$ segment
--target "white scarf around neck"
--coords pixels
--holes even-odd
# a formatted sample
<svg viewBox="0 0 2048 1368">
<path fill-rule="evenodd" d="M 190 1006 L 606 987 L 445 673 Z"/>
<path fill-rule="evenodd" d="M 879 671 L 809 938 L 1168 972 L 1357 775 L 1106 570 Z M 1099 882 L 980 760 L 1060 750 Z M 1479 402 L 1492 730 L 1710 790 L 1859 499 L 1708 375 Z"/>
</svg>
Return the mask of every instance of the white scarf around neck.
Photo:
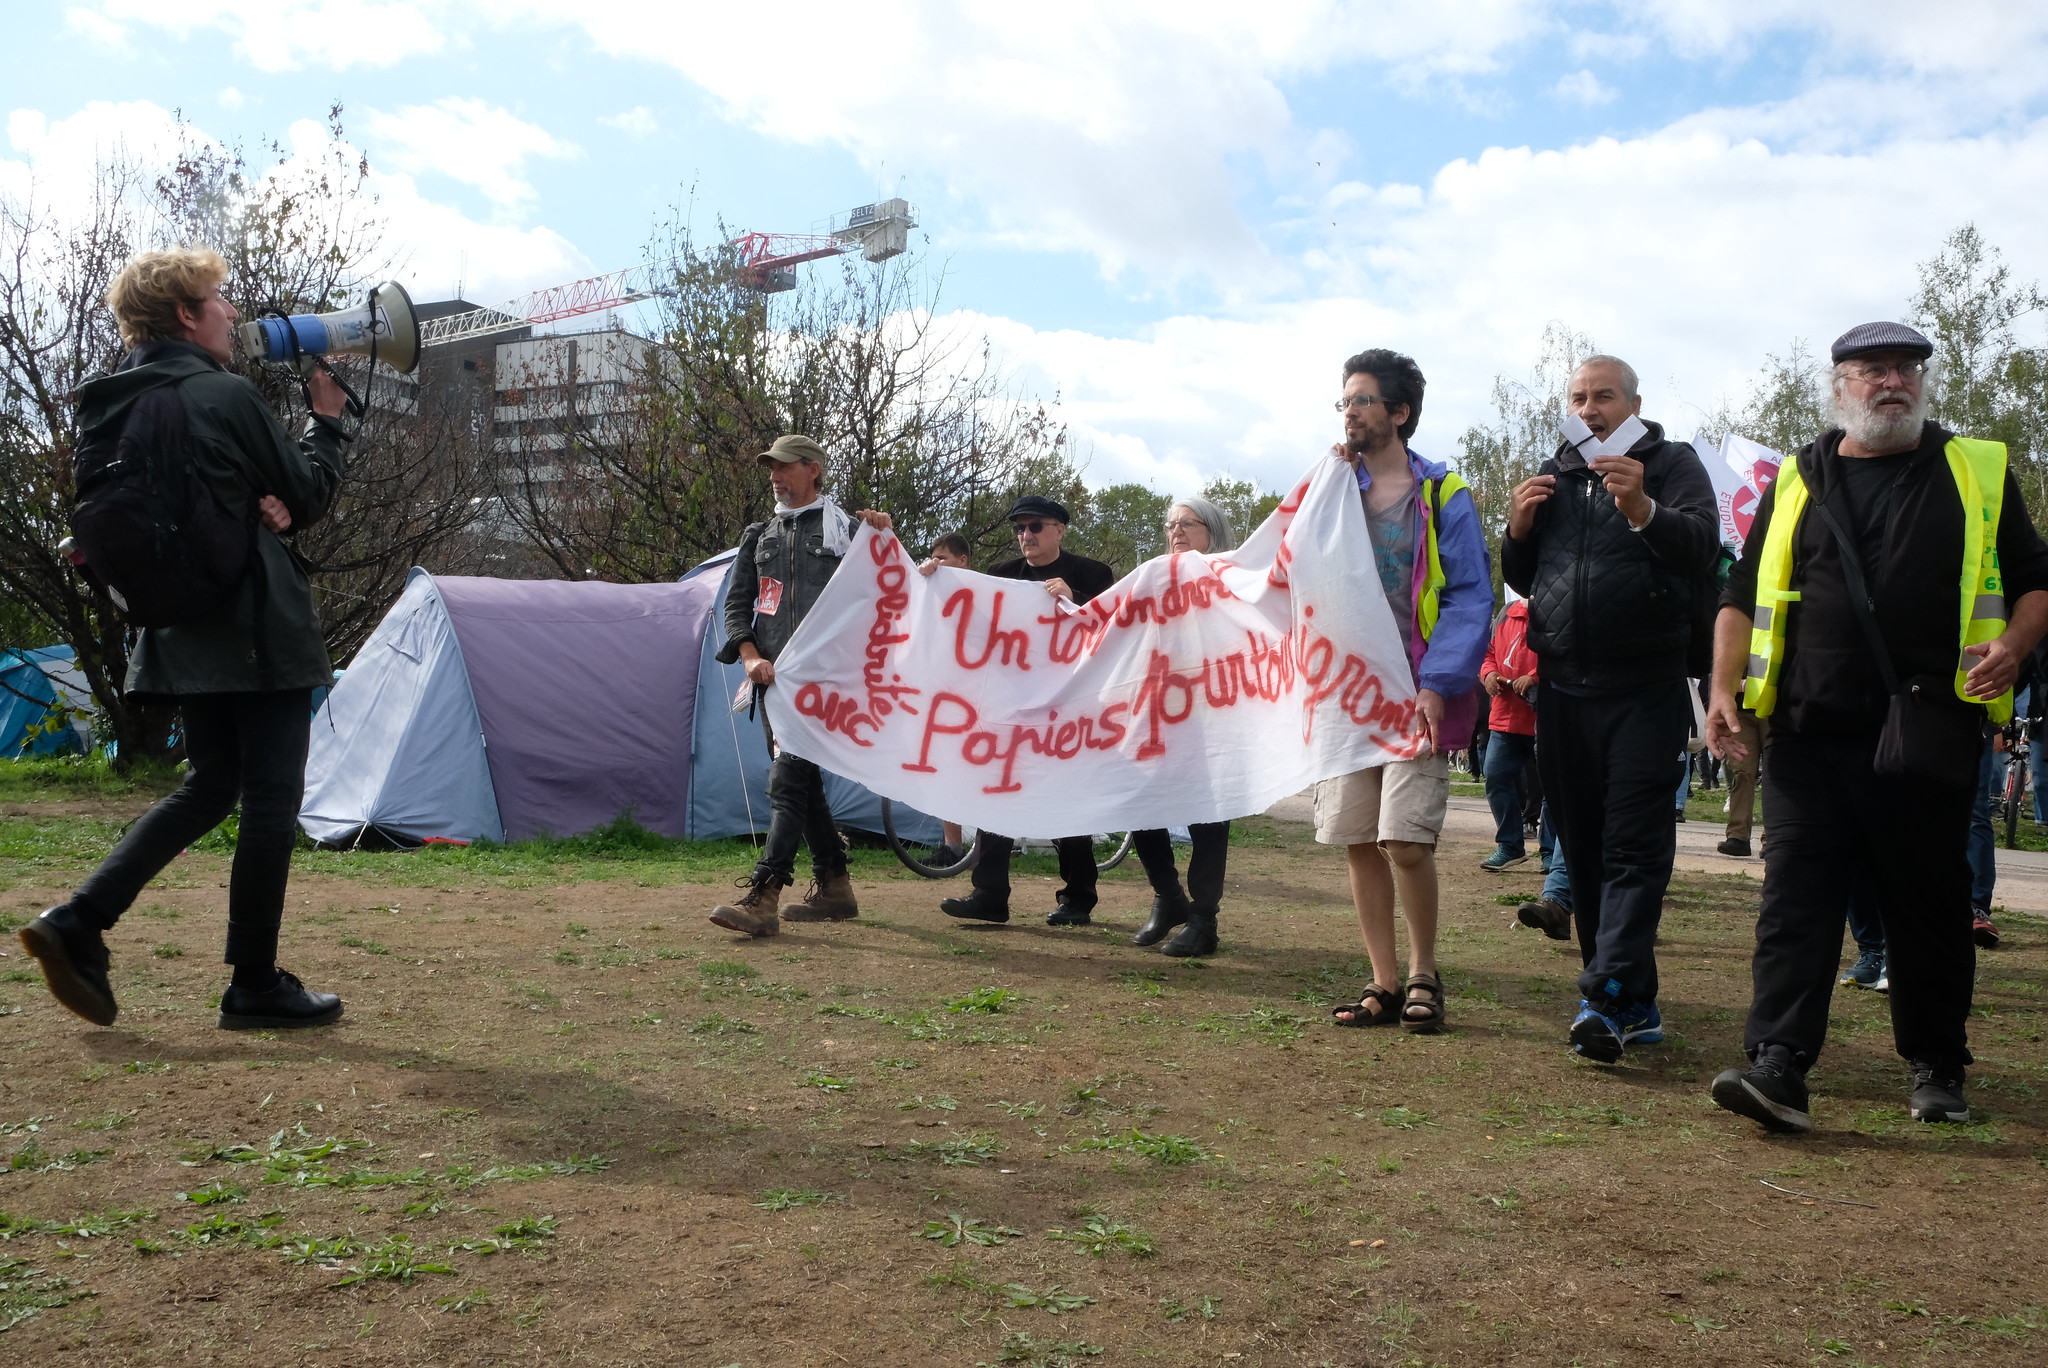
<svg viewBox="0 0 2048 1368">
<path fill-rule="evenodd" d="M 812 502 L 793 508 L 778 502 L 775 506 L 775 515 L 786 523 L 792 524 L 799 515 L 816 509 L 822 512 L 821 528 L 824 548 L 833 556 L 844 557 L 849 547 L 853 533 L 852 518 L 827 495 L 821 492 Z"/>
</svg>

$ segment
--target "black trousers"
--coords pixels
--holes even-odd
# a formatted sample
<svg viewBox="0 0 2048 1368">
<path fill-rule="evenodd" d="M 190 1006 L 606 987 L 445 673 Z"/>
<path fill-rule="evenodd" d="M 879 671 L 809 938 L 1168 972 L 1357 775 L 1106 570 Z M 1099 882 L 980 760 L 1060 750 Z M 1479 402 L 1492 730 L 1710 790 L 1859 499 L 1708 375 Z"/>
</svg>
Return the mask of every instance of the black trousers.
<svg viewBox="0 0 2048 1368">
<path fill-rule="evenodd" d="M 274 964 L 298 814 L 302 802 L 311 717 L 310 689 L 192 695 L 179 698 L 189 771 L 181 787 L 142 816 L 72 897 L 72 903 L 108 929 L 127 911 L 141 890 L 187 847 L 215 827 L 241 803 L 241 816 L 229 887 L 226 964 L 261 966 Z"/>
<path fill-rule="evenodd" d="M 1054 843 L 1063 884 L 1059 899 L 1078 910 L 1092 910 L 1098 901 L 1097 888 L 1098 875 L 1092 838 L 1088 836 L 1057 838 Z M 979 854 L 971 876 L 972 887 L 1008 898 L 1011 889 L 1009 869 L 1015 838 L 983 830 L 979 834 Z"/>
<path fill-rule="evenodd" d="M 1605 1010 L 1618 1010 L 1638 1002 L 1654 1002 L 1659 991 L 1654 946 L 1675 855 L 1671 759 L 1682 751 L 1692 715 L 1685 682 L 1676 680 L 1631 691 L 1593 696 L 1574 695 L 1546 685 L 1537 690 L 1537 758 L 1543 789 L 1566 861 L 1584 969 L 1578 983 L 1584 998 Z"/>
<path fill-rule="evenodd" d="M 845 849 L 825 795 L 822 772 L 816 764 L 786 752 L 775 752 L 772 731 L 769 736 L 772 759 L 768 787 L 771 810 L 767 834 L 756 867 L 756 876 L 773 873 L 785 886 L 794 882 L 795 857 L 800 843 L 809 847 L 814 878 L 822 879 L 846 871 Z"/>
<path fill-rule="evenodd" d="M 1768 833 L 1765 876 L 1753 964 L 1754 996 L 1743 1039 L 1751 1055 L 1767 1043 L 1787 1046 L 1809 1066 L 1823 1047 L 1847 909 L 1853 893 L 1874 902 L 1885 935 L 1895 1045 L 1902 1058 L 1945 1067 L 1971 1063 L 1966 1037 L 1975 967 L 1967 844 L 1974 790 L 1874 775 L 1871 765 L 1878 735 L 1808 736 L 1772 728 L 1762 778 Z"/>
<path fill-rule="evenodd" d="M 1190 824 L 1191 850 L 1188 863 L 1186 895 L 1195 907 L 1213 912 L 1220 902 L 1227 859 L 1230 823 L 1225 822 Z M 1172 899 L 1181 893 L 1181 883 L 1174 861 L 1170 837 L 1166 828 L 1132 831 L 1133 846 L 1155 894 Z"/>
</svg>

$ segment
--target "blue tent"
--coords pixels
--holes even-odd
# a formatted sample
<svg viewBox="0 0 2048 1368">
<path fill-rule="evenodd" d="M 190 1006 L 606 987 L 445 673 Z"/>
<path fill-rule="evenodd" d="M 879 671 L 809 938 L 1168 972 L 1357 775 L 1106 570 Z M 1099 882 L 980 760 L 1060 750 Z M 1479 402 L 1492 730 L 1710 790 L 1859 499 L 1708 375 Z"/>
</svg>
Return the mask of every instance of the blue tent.
<svg viewBox="0 0 2048 1368">
<path fill-rule="evenodd" d="M 12 649 L 0 653 L 0 754 L 10 758 L 26 755 L 82 754 L 90 750 L 90 713 L 95 709 L 84 677 L 77 667 L 73 647 L 61 645 L 43 648 Z M 64 715 L 52 718 L 61 705 Z"/>
<path fill-rule="evenodd" d="M 415 568 L 404 592 L 336 683 L 314 720 L 300 824 L 317 842 L 344 845 L 363 840 L 410 846 L 428 839 L 501 840 L 584 833 L 627 813 L 652 832 L 703 839 L 748 835 L 766 830 L 768 754 L 760 723 L 728 711 L 743 672 L 715 662 L 729 552 L 673 584 L 631 585 L 433 576 Z M 880 800 L 859 785 L 832 776 L 827 786 L 841 826 L 881 831 Z M 916 831 L 935 838 L 937 825 L 926 817 Z"/>
</svg>

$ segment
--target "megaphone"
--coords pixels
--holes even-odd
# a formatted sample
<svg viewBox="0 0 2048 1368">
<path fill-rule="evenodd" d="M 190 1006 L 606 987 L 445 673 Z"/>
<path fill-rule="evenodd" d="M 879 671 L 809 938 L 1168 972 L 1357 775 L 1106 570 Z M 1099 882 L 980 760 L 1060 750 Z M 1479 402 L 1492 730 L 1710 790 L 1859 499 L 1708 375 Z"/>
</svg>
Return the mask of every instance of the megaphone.
<svg viewBox="0 0 2048 1368">
<path fill-rule="evenodd" d="M 421 339 L 411 300 L 403 286 L 392 280 L 375 287 L 361 306 L 330 313 L 290 315 L 272 313 L 243 324 L 237 330 L 246 353 L 263 362 L 296 365 L 303 371 L 311 368 L 311 358 L 334 354 L 362 354 L 406 374 L 417 369 Z"/>
</svg>

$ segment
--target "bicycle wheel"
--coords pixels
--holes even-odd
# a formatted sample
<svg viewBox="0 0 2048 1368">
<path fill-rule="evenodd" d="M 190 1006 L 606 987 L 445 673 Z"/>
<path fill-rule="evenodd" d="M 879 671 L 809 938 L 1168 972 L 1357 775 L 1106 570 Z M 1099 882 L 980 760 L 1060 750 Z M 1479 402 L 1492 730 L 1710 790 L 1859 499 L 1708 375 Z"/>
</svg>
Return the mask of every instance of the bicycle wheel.
<svg viewBox="0 0 2048 1368">
<path fill-rule="evenodd" d="M 1115 868 L 1127 858 L 1132 846 L 1132 834 L 1128 831 L 1120 833 L 1095 834 L 1092 839 L 1098 872 L 1106 872 Z"/>
<path fill-rule="evenodd" d="M 972 867 L 979 855 L 979 831 L 966 841 L 964 849 L 950 862 L 941 858 L 943 848 L 941 841 L 923 841 L 905 837 L 897 831 L 894 819 L 893 802 L 884 798 L 882 805 L 884 834 L 892 850 L 907 868 L 926 878 L 938 879 L 954 877 Z"/>
<path fill-rule="evenodd" d="M 2024 791 L 2026 761 L 2023 753 L 2016 751 L 2008 755 L 2006 782 L 2004 788 L 2004 805 L 2005 847 L 2009 850 L 2016 849 L 2017 824 Z"/>
</svg>

